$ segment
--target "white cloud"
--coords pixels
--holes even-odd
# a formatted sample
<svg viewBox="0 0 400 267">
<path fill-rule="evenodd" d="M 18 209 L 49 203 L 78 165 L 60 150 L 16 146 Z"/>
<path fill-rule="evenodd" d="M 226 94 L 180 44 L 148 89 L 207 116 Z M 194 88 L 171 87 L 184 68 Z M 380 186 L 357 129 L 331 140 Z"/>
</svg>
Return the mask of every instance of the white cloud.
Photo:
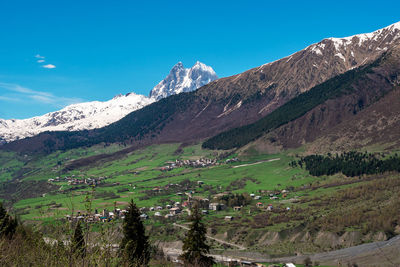
<svg viewBox="0 0 400 267">
<path fill-rule="evenodd" d="M 6 96 L 0 96 L 0 101 L 14 102 L 18 102 L 19 100 L 20 99 Z"/>
<path fill-rule="evenodd" d="M 56 66 L 52 64 L 49 64 L 41 66 L 44 68 L 51 69 L 57 68 L 56 67 Z"/>
<path fill-rule="evenodd" d="M 46 57 L 39 55 L 41 54 L 37 54 L 33 57 L 40 59 L 44 59 Z"/>
<path fill-rule="evenodd" d="M 40 59 L 36 61 L 39 63 L 42 63 L 46 61 L 42 59 Z"/>
<path fill-rule="evenodd" d="M 6 95 L 0 96 L 0 100 L 12 102 L 19 101 L 23 101 L 27 100 L 32 101 L 32 100 L 38 103 L 47 104 L 53 105 L 58 108 L 61 108 L 66 106 L 72 104 L 83 102 L 83 100 L 79 98 L 60 97 L 48 92 L 32 90 L 32 89 L 21 86 L 17 84 L 6 83 L 0 82 L 0 88 L 4 89 L 12 93 L 11 95 Z"/>
</svg>

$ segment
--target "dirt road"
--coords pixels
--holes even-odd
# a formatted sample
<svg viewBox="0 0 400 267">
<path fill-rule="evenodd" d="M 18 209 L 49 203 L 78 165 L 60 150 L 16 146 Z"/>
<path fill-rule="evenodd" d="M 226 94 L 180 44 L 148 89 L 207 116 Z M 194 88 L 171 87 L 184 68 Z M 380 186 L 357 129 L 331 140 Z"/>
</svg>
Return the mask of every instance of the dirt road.
<svg viewBox="0 0 400 267">
<path fill-rule="evenodd" d="M 234 168 L 238 168 L 248 166 L 255 165 L 267 162 L 271 162 L 276 161 L 281 159 L 279 158 L 274 158 L 276 159 L 272 159 L 260 161 L 254 163 L 244 164 L 231 167 Z"/>
<path fill-rule="evenodd" d="M 221 244 L 223 244 L 236 248 L 240 250 L 246 250 L 246 247 L 239 245 L 235 244 L 219 239 L 206 235 L 207 238 L 211 240 L 213 240 Z M 174 223 L 173 224 L 174 226 L 187 230 L 189 230 L 189 228 L 183 225 L 178 224 Z"/>
</svg>

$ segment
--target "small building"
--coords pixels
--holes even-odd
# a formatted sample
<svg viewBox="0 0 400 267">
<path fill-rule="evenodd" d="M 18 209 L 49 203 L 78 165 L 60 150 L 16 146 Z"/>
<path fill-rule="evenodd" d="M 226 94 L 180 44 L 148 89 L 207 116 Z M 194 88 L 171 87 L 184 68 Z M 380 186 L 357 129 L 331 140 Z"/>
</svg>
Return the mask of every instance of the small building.
<svg viewBox="0 0 400 267">
<path fill-rule="evenodd" d="M 273 209 L 273 205 L 271 204 L 270 203 L 267 207 L 267 211 L 272 211 Z"/>
<path fill-rule="evenodd" d="M 175 215 L 180 214 L 182 210 L 178 207 L 175 207 L 170 209 L 170 214 L 174 214 Z"/>
<path fill-rule="evenodd" d="M 251 192 L 250 197 L 254 198 L 255 196 L 256 195 L 252 193 Z"/>
<path fill-rule="evenodd" d="M 258 202 L 257 204 L 256 202 L 256 207 L 259 208 L 263 208 L 264 206 L 262 202 Z"/>
<path fill-rule="evenodd" d="M 234 209 L 232 210 L 236 211 L 240 211 L 242 207 L 240 206 L 236 206 L 232 208 Z"/>
<path fill-rule="evenodd" d="M 209 214 L 208 210 L 202 210 L 202 214 L 204 215 Z"/>
<path fill-rule="evenodd" d="M 173 214 L 166 214 L 164 217 L 167 219 L 172 219 L 176 216 Z"/>
<path fill-rule="evenodd" d="M 140 217 L 142 219 L 148 219 L 148 215 L 146 214 L 141 214 Z"/>
<path fill-rule="evenodd" d="M 254 199 L 257 200 L 261 199 L 261 196 L 255 196 Z"/>
<path fill-rule="evenodd" d="M 218 203 L 211 203 L 209 204 L 209 208 L 210 210 L 219 211 L 225 209 L 226 206 L 224 204 Z"/>
<path fill-rule="evenodd" d="M 224 219 L 226 221 L 232 221 L 234 217 L 232 216 L 225 216 Z"/>
<path fill-rule="evenodd" d="M 284 264 L 284 267 L 296 267 L 296 265 L 292 263 L 288 263 Z"/>
<path fill-rule="evenodd" d="M 161 217 L 161 213 L 159 212 L 155 212 L 154 215 L 155 216 L 159 217 L 160 215 Z"/>
</svg>

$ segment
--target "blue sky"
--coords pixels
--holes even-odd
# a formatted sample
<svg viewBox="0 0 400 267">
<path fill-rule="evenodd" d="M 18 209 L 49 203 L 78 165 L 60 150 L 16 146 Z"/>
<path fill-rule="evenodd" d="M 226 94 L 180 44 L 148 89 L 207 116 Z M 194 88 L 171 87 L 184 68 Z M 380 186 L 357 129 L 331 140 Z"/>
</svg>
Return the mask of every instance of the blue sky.
<svg viewBox="0 0 400 267">
<path fill-rule="evenodd" d="M 180 60 L 188 68 L 198 60 L 213 67 L 220 77 L 230 76 L 288 55 L 326 37 L 343 37 L 359 33 L 370 32 L 389 25 L 400 20 L 400 1 L 303 1 L 233 1 L 179 1 L 175 0 L 155 1 L 60 1 L 24 1 L 0 1 L 0 118 L 26 118 L 54 111 L 74 102 L 98 100 L 105 101 L 120 93 L 136 92 L 147 95 L 152 88 L 167 75 L 171 67 Z"/>
</svg>

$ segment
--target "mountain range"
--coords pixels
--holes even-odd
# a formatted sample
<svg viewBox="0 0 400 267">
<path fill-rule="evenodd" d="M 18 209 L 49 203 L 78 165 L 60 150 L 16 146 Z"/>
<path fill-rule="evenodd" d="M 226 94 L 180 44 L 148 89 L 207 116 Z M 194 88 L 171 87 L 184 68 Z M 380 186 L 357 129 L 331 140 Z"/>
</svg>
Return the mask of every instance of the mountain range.
<svg viewBox="0 0 400 267">
<path fill-rule="evenodd" d="M 120 120 L 105 127 L 89 131 L 45 133 L 5 145 L 6 149 L 35 152 L 86 146 L 104 142 L 120 142 L 139 145 L 169 142 L 185 142 L 205 140 L 204 147 L 225 149 L 236 148 L 269 136 L 266 141 L 282 147 L 293 147 L 323 139 L 333 132 L 341 130 L 346 131 L 343 124 L 369 112 L 382 101 L 390 102 L 385 98 L 395 93 L 398 86 L 398 59 L 400 40 L 400 22 L 370 33 L 342 38 L 327 38 L 287 57 L 249 70 L 243 73 L 213 81 L 195 91 L 185 93 L 183 86 L 179 87 L 183 93 L 164 98 L 129 114 Z M 378 126 L 372 121 L 368 127 L 375 130 L 374 136 L 385 135 L 387 130 L 392 137 L 385 140 L 397 139 L 397 134 L 391 130 L 396 128 L 398 119 L 389 117 L 390 123 Z M 156 99 L 156 95 L 166 96 L 174 84 L 171 79 L 179 80 L 183 84 L 189 84 L 179 75 L 175 76 L 170 74 L 151 94 Z M 177 73 L 182 73 L 183 66 L 178 63 L 174 68 Z M 382 136 L 374 141 L 386 139 Z M 371 136 L 365 136 L 366 141 Z M 385 127 L 390 124 L 392 128 Z"/>
<path fill-rule="evenodd" d="M 218 78 L 213 69 L 209 66 L 197 61 L 192 68 L 188 69 L 184 68 L 181 62 L 177 63 L 171 70 L 167 77 L 152 89 L 150 93 L 150 97 L 133 93 L 129 93 L 125 95 L 120 94 L 108 101 L 103 102 L 99 101 L 88 102 L 70 105 L 58 111 L 48 113 L 44 115 L 22 120 L 13 119 L 9 120 L 0 119 L 0 142 L 8 142 L 33 136 L 45 131 L 74 131 L 100 128 L 117 121 L 133 111 L 137 110 L 162 98 L 175 94 L 192 91 Z"/>
</svg>

